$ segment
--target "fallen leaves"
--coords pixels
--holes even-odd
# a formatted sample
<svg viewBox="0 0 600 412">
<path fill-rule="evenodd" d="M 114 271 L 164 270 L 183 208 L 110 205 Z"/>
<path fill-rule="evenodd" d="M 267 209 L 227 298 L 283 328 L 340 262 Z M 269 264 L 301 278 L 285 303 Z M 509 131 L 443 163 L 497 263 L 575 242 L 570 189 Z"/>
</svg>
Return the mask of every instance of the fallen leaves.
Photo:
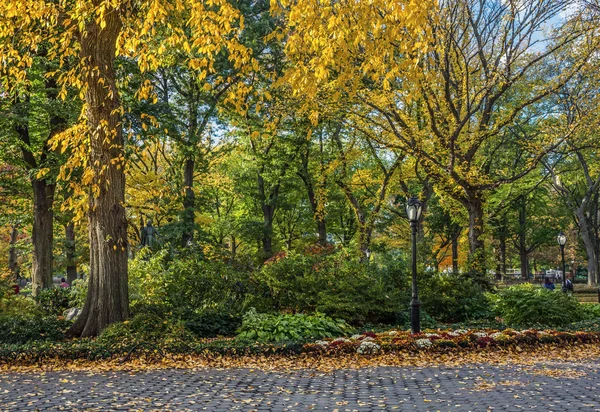
<svg viewBox="0 0 600 412">
<path fill-rule="evenodd" d="M 70 361 L 51 359 L 40 364 L 30 365 L 14 365 L 8 364 L 0 365 L 0 372 L 38 372 L 64 370 L 78 371 L 112 371 L 117 370 L 132 371 L 165 369 L 241 368 L 259 370 L 282 370 L 313 369 L 324 374 L 340 369 L 352 369 L 382 366 L 416 366 L 420 367 L 440 365 L 455 367 L 470 364 L 481 363 L 499 365 L 513 364 L 530 365 L 548 361 L 548 353 L 551 353 L 554 361 L 570 361 L 596 358 L 600 358 L 600 345 L 596 343 L 577 344 L 577 351 L 573 352 L 573 346 L 549 344 L 544 346 L 544 351 L 540 351 L 539 347 L 523 348 L 520 353 L 511 347 L 489 347 L 475 351 L 442 353 L 433 351 L 422 351 L 410 353 L 387 353 L 370 356 L 361 356 L 357 354 L 341 354 L 333 356 L 318 356 L 308 353 L 293 356 L 271 355 L 250 356 L 184 355 L 168 355 L 159 362 L 146 362 L 141 359 L 134 359 L 126 364 L 119 363 L 118 359 L 99 361 L 78 360 Z M 546 370 L 532 373 L 560 373 Z M 566 375 L 575 376 L 575 372 L 566 371 Z"/>
</svg>

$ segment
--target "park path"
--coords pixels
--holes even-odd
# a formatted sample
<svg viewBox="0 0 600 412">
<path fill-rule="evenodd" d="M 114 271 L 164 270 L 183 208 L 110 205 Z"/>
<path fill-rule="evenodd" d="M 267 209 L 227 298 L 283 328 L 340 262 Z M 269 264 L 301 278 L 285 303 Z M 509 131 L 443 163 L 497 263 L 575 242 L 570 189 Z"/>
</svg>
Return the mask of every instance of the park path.
<svg viewBox="0 0 600 412">
<path fill-rule="evenodd" d="M 0 374 L 0 409 L 10 411 L 57 410 L 136 410 L 277 411 L 391 411 L 395 410 L 420 411 L 600 411 L 600 360 L 588 360 L 584 362 L 552 362 L 530 365 L 474 365 L 427 367 L 381 367 L 339 370 L 331 373 L 324 373 L 312 370 L 282 371 L 277 372 L 243 369 L 158 370 L 134 372 L 48 372 L 43 374 L 23 373 Z"/>
</svg>

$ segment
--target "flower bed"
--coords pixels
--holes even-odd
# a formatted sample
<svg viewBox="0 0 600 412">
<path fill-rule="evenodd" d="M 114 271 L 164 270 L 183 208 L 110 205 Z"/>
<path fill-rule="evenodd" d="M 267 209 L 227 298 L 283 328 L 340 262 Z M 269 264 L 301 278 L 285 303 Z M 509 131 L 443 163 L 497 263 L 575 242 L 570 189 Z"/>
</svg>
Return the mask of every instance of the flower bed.
<svg viewBox="0 0 600 412">
<path fill-rule="evenodd" d="M 543 344 L 567 344 L 600 342 L 600 332 L 570 332 L 551 330 L 539 330 L 529 329 L 520 331 L 512 329 L 498 330 L 474 330 L 458 329 L 456 330 L 444 330 L 428 331 L 414 335 L 407 331 L 392 330 L 380 333 L 367 332 L 360 335 L 355 335 L 350 338 L 326 339 L 313 343 L 305 344 L 303 349 L 307 352 L 348 353 L 368 354 L 391 353 L 402 351 L 431 351 L 470 350 L 496 346 L 506 347 L 511 346 L 520 347 Z"/>
<path fill-rule="evenodd" d="M 600 342 L 600 332 L 570 332 L 551 330 L 507 330 L 483 329 L 477 330 L 457 329 L 455 330 L 432 330 L 413 335 L 407 331 L 393 330 L 379 333 L 367 332 L 346 338 L 322 339 L 306 344 L 294 342 L 272 344 L 256 343 L 249 343 L 233 339 L 171 340 L 160 342 L 138 342 L 131 345 L 107 344 L 97 340 L 83 339 L 59 342 L 34 342 L 22 345 L 0 345 L 0 364 L 9 365 L 43 364 L 47 361 L 57 360 L 66 361 L 126 361 L 132 359 L 142 359 L 146 362 L 152 363 L 171 357 L 190 356 L 210 358 L 218 357 L 239 358 L 244 356 L 257 357 L 294 357 L 299 356 L 319 358 L 333 358 L 347 356 L 395 355 L 401 353 L 451 353 L 474 352 L 485 349 L 493 351 L 495 346 L 500 350 L 513 347 L 518 351 L 546 344 L 557 346 L 562 346 Z"/>
</svg>

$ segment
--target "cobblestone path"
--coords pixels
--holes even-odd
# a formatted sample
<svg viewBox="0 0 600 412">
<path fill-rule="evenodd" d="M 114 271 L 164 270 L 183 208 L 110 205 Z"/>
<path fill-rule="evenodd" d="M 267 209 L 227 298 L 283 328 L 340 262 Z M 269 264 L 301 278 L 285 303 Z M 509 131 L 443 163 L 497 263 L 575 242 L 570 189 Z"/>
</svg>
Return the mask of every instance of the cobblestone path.
<svg viewBox="0 0 600 412">
<path fill-rule="evenodd" d="M 287 372 L 267 372 L 243 369 L 209 370 L 162 370 L 138 372 L 50 372 L 43 374 L 0 374 L 0 409 L 12 411 L 41 410 L 155 410 L 260 411 L 382 411 L 404 410 L 415 411 L 513 411 L 525 410 L 548 411 L 600 411 L 600 363 L 594 361 L 503 366 L 467 365 L 456 367 L 414 367 L 410 368 L 382 367 L 324 373 L 311 370 L 302 370 Z"/>
</svg>

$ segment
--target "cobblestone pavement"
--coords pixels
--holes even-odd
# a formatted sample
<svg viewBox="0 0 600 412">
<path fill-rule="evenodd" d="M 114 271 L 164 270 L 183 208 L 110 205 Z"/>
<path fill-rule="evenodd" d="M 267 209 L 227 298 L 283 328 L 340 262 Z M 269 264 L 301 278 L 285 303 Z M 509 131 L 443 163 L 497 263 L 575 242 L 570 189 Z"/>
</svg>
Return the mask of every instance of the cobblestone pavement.
<svg viewBox="0 0 600 412">
<path fill-rule="evenodd" d="M 242 369 L 210 370 L 161 370 L 138 372 L 50 372 L 43 374 L 0 374 L 0 409 L 12 411 L 41 410 L 137 410 L 280 411 L 376 411 L 387 410 L 448 411 L 513 411 L 526 410 L 549 411 L 600 411 L 600 362 L 590 361 L 584 363 L 571 362 L 500 366 L 480 365 L 465 365 L 457 367 L 414 367 L 410 368 L 382 367 L 353 370 L 341 370 L 331 373 L 303 370 L 288 372 L 267 372 Z"/>
</svg>

